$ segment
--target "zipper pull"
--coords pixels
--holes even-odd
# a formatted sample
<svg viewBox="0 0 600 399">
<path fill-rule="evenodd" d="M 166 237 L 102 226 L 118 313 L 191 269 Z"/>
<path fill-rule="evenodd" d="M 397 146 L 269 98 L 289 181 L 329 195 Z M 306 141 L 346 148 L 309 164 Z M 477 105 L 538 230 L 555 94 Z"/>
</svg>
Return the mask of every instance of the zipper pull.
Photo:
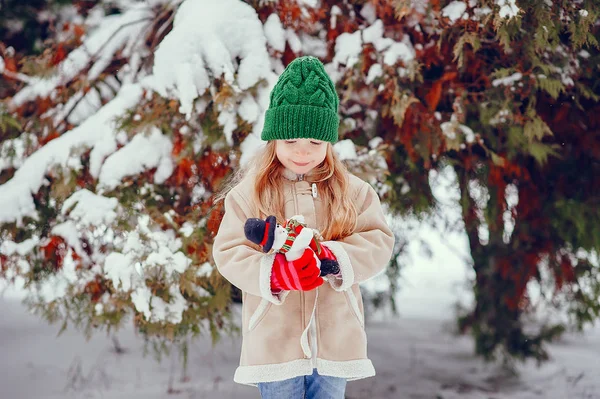
<svg viewBox="0 0 600 399">
<path fill-rule="evenodd" d="M 317 187 L 316 183 L 312 183 L 311 187 L 312 189 L 312 194 L 313 198 L 317 198 Z"/>
<path fill-rule="evenodd" d="M 301 174 L 297 175 L 298 182 L 299 181 L 303 181 L 304 179 L 304 174 Z"/>
</svg>

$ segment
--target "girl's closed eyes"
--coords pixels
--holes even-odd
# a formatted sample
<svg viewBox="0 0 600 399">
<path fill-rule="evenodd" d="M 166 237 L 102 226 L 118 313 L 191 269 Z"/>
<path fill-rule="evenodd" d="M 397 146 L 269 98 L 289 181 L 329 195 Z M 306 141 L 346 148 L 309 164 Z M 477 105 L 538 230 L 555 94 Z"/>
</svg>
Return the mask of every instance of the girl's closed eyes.
<svg viewBox="0 0 600 399">
<path fill-rule="evenodd" d="M 317 141 L 310 141 L 310 144 L 312 144 L 316 146 L 319 146 L 323 144 L 325 142 Z M 294 140 L 285 140 L 283 141 L 287 144 L 294 144 L 298 141 Z"/>
</svg>

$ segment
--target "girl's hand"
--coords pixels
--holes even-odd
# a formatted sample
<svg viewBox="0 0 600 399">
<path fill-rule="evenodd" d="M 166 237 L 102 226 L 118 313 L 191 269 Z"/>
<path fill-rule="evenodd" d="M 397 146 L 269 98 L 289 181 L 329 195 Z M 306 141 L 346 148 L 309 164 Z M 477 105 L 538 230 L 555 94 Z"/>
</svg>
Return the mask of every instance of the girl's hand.
<svg viewBox="0 0 600 399">
<path fill-rule="evenodd" d="M 271 275 L 271 287 L 272 291 L 287 290 L 309 291 L 316 288 L 324 283 L 324 279 L 320 275 L 320 270 L 317 264 L 314 252 L 311 248 L 306 248 L 300 258 L 289 262 L 284 255 L 280 253 L 276 253 Z"/>
<path fill-rule="evenodd" d="M 326 245 L 320 244 L 321 252 L 319 258 L 321 262 L 320 269 L 321 273 L 320 274 L 321 276 L 332 275 L 338 275 L 340 272 L 339 264 L 336 257 L 330 249 Z"/>
</svg>

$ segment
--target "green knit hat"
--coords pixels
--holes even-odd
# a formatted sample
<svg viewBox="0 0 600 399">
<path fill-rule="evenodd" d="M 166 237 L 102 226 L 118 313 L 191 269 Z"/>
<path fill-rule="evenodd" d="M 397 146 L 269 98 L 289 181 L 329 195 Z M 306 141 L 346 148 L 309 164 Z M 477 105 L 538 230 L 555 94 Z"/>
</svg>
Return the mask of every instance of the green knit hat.
<svg viewBox="0 0 600 399">
<path fill-rule="evenodd" d="M 284 70 L 270 94 L 270 103 L 265 115 L 265 120 L 261 138 L 266 141 L 284 139 L 309 138 L 335 143 L 338 139 L 338 111 L 339 99 L 333 83 L 327 74 L 320 60 L 312 56 L 305 56 L 294 59 Z"/>
</svg>

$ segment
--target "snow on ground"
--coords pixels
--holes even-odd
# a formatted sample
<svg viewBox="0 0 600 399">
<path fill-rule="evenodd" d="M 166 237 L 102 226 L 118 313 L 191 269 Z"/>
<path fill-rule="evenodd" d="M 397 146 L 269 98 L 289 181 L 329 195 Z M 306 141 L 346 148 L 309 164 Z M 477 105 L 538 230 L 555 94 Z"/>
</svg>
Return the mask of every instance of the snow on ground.
<svg viewBox="0 0 600 399">
<path fill-rule="evenodd" d="M 0 375 L 1 397 L 15 399 L 104 398 L 108 399 L 209 398 L 259 398 L 258 389 L 233 383 L 232 376 L 239 360 L 240 338 L 225 338 L 212 350 L 209 338 L 196 340 L 190 349 L 188 375 L 190 380 L 181 382 L 182 370 L 177 353 L 157 363 L 151 355 L 143 357 L 143 343 L 130 326 L 117 334 L 119 343 L 126 351 L 117 355 L 111 338 L 99 333 L 88 342 L 77 332 L 68 331 L 56 338 L 58 326 L 50 326 L 35 316 L 28 314 L 14 295 L 0 300 Z M 396 320 L 374 321 L 367 325 L 368 351 L 377 371 L 377 377 L 349 382 L 346 398 L 473 399 L 545 399 L 600 398 L 600 366 L 597 361 L 600 350 L 600 328 L 591 329 L 584 335 L 569 334 L 559 342 L 550 345 L 553 360 L 538 369 L 533 362 L 520 366 L 521 377 L 508 376 L 496 365 L 487 365 L 473 355 L 473 344 L 469 337 L 452 335 L 452 319 L 402 317 Z"/>
</svg>

